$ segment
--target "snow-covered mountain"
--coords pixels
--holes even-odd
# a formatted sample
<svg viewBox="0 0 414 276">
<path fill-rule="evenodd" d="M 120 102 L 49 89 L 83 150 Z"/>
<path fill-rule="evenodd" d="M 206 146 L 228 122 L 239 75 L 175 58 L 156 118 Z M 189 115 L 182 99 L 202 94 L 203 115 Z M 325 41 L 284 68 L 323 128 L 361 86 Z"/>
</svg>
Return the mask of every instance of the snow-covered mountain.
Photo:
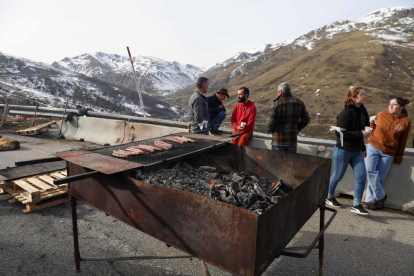
<svg viewBox="0 0 414 276">
<path fill-rule="evenodd" d="M 95 111 L 108 112 L 112 112 L 141 115 L 143 114 L 139 104 L 138 96 L 136 91 L 120 86 L 108 83 L 101 80 L 66 70 L 62 67 L 58 69 L 43 63 L 33 61 L 26 59 L 0 53 L 0 97 L 6 98 L 10 104 L 16 104 L 33 105 L 36 100 L 40 105 L 50 107 L 63 107 L 67 99 L 69 99 L 69 107 L 80 105 L 91 108 Z M 179 116 L 175 107 L 165 102 L 156 99 L 148 95 L 143 95 L 143 99 L 145 106 L 147 115 L 156 117 L 167 118 L 178 118 Z"/>
<path fill-rule="evenodd" d="M 197 67 L 189 64 L 183 65 L 177 62 L 168 62 L 159 58 L 144 56 L 133 57 L 134 66 L 137 74 L 137 77 L 140 81 L 140 89 L 149 94 L 166 95 L 177 91 L 195 82 L 198 76 L 204 71 L 203 68 Z M 105 81 L 127 87 L 131 89 L 135 89 L 135 84 L 133 78 L 133 74 L 129 58 L 125 56 L 96 52 L 98 53 L 85 54 L 71 58 L 67 57 L 58 62 L 54 62 L 52 66 L 59 69 L 65 69 L 91 77 L 98 78 Z"/>
<path fill-rule="evenodd" d="M 312 31 L 297 38 L 290 42 L 286 42 L 277 44 L 269 44 L 246 51 L 240 52 L 221 63 L 218 63 L 207 70 L 226 69 L 232 65 L 243 61 L 238 67 L 233 69 L 231 74 L 230 79 L 239 74 L 243 73 L 243 69 L 254 63 L 257 65 L 257 60 L 265 62 L 265 54 L 276 51 L 283 47 L 290 47 L 294 49 L 296 46 L 304 47 L 308 50 L 312 49 L 317 45 L 333 38 L 352 32 L 359 31 L 363 31 L 368 35 L 373 36 L 378 42 L 391 45 L 396 44 L 406 47 L 414 48 L 414 6 L 408 7 L 385 8 L 372 12 L 356 21 L 343 20 L 334 22 Z"/>
<path fill-rule="evenodd" d="M 293 41 L 293 45 L 304 46 L 309 50 L 313 49 L 316 45 L 325 41 L 344 34 L 356 31 L 363 31 L 367 34 L 374 37 L 379 42 L 391 45 L 397 43 L 402 46 L 414 48 L 414 6 L 410 7 L 404 7 L 386 8 L 375 11 L 364 16 L 355 22 L 346 20 L 342 21 L 337 21 L 319 28 L 299 37 Z"/>
<path fill-rule="evenodd" d="M 236 92 L 241 85 L 251 88 L 251 97 L 258 109 L 256 124 L 259 130 L 264 131 L 268 108 L 275 96 L 280 83 L 286 81 L 290 83 L 295 95 L 303 99 L 310 113 L 315 115 L 316 127 L 308 127 L 310 136 L 321 137 L 321 123 L 332 124 L 341 105 L 341 100 L 349 87 L 354 85 L 363 86 L 370 94 L 369 112 L 378 112 L 384 108 L 391 94 L 411 98 L 414 91 L 414 6 L 403 8 L 388 8 L 375 11 L 355 21 L 344 20 L 331 23 L 301 36 L 291 41 L 280 44 L 268 44 L 253 50 L 241 52 L 214 66 L 202 74 L 210 79 L 210 93 L 220 88 L 229 89 L 230 99 L 226 100 L 225 105 L 230 107 L 237 103 Z M 188 96 L 195 88 L 194 84 L 171 95 L 171 101 L 183 107 L 188 104 Z"/>
</svg>

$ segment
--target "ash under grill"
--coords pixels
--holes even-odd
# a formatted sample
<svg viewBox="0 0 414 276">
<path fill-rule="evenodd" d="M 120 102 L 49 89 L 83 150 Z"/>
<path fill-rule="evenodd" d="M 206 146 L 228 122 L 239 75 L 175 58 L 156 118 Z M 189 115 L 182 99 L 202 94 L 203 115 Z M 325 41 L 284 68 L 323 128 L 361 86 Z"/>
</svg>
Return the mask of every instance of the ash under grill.
<svg viewBox="0 0 414 276">
<path fill-rule="evenodd" d="M 173 142 L 165 141 L 173 145 L 172 149 L 160 152 L 148 153 L 137 155 L 132 156 L 125 158 L 119 158 L 132 162 L 139 163 L 144 165 L 148 165 L 157 163 L 165 161 L 172 161 L 177 158 L 178 159 L 182 156 L 186 156 L 192 153 L 200 153 L 200 151 L 207 150 L 217 147 L 226 145 L 224 142 L 212 140 L 192 138 L 196 143 L 192 143 L 178 144 Z M 92 152 L 97 153 L 108 156 L 112 156 L 114 158 L 118 158 L 111 155 L 114 150 L 124 150 L 129 147 L 133 146 L 144 145 L 149 145 L 153 144 L 157 140 L 162 140 L 166 137 L 172 137 L 177 135 L 169 135 L 165 136 L 155 138 L 143 140 L 115 146 L 107 147 L 100 148 L 91 150 Z"/>
</svg>

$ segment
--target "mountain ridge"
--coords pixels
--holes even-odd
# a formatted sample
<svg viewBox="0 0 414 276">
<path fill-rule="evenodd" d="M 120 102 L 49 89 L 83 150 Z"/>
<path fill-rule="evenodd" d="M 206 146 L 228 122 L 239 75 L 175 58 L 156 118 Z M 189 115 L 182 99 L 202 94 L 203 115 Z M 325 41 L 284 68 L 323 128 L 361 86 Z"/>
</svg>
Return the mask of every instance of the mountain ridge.
<svg viewBox="0 0 414 276">
<path fill-rule="evenodd" d="M 69 106 L 80 105 L 91 108 L 96 111 L 105 112 L 114 112 L 132 115 L 143 115 L 139 103 L 137 92 L 127 88 L 60 68 L 58 69 L 41 62 L 35 62 L 28 59 L 4 54 L 0 52 L 0 95 L 7 99 L 10 104 L 17 104 L 34 105 L 36 101 L 42 106 L 57 107 L 63 107 L 67 99 L 70 99 Z M 180 115 L 176 107 L 165 102 L 144 94 L 143 97 L 147 115 L 162 118 L 178 119 Z"/>
<path fill-rule="evenodd" d="M 386 103 L 390 95 L 398 95 L 413 99 L 414 83 L 414 6 L 406 8 L 386 8 L 368 14 L 357 21 L 342 20 L 331 23 L 309 32 L 295 39 L 290 43 L 281 44 L 273 49 L 268 49 L 251 56 L 238 53 L 236 58 L 232 57 L 208 69 L 203 75 L 210 79 L 210 96 L 216 89 L 224 87 L 229 90 L 231 99 L 224 102 L 229 111 L 237 102 L 236 95 L 239 87 L 248 86 L 251 92 L 251 99 L 258 105 L 257 131 L 266 132 L 265 124 L 268 109 L 277 92 L 277 85 L 285 80 L 291 84 L 294 96 L 301 98 L 307 106 L 312 118 L 311 125 L 301 135 L 322 138 L 333 137 L 327 131 L 329 125 L 335 124 L 336 112 L 342 108 L 342 103 L 351 85 L 365 86 L 372 101 L 368 106 L 370 114 L 374 115 L 377 112 L 386 108 Z M 167 100 L 185 108 L 190 94 L 196 87 L 192 85 L 169 96 Z M 225 123 L 229 126 L 227 117 Z"/>
<path fill-rule="evenodd" d="M 132 58 L 139 82 L 141 90 L 145 93 L 156 95 L 167 95 L 175 92 L 194 82 L 199 75 L 204 71 L 202 68 L 189 64 L 181 64 L 177 61 L 169 62 L 159 58 L 148 56 L 136 56 Z M 59 69 L 65 69 L 91 77 L 97 78 L 112 83 L 124 86 L 131 89 L 135 89 L 135 85 L 130 60 L 128 57 L 115 54 L 109 54 L 100 52 L 94 53 L 87 53 L 71 58 L 67 57 L 58 62 L 53 62 L 52 66 Z"/>
</svg>

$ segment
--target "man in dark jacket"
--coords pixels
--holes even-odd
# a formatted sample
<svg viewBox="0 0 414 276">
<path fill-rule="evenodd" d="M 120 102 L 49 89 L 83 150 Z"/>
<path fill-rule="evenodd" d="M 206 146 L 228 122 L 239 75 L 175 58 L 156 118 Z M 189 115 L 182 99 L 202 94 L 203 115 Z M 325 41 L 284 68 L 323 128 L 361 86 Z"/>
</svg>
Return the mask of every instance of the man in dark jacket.
<svg viewBox="0 0 414 276">
<path fill-rule="evenodd" d="M 224 106 L 222 100 L 223 102 L 226 98 L 229 98 L 228 91 L 227 89 L 222 88 L 215 92 L 215 94 L 207 98 L 209 108 L 210 116 L 210 122 L 211 130 L 210 130 L 212 134 L 222 134 L 222 133 L 219 129 L 220 126 L 226 116 L 226 110 Z"/>
<path fill-rule="evenodd" d="M 297 149 L 297 133 L 301 130 L 310 122 L 310 117 L 303 102 L 297 98 L 293 98 L 289 84 L 283 81 L 278 88 L 278 96 L 274 101 L 268 114 L 267 132 L 272 134 L 272 146 L 273 150 L 278 150 L 296 153 Z"/>
<path fill-rule="evenodd" d="M 208 106 L 207 99 L 204 95 L 208 92 L 209 83 L 208 79 L 204 77 L 199 77 L 196 84 L 197 89 L 192 95 L 189 100 L 188 109 L 189 116 L 190 122 L 190 129 L 192 133 L 203 134 L 208 135 L 210 127 L 209 120 L 210 119 Z"/>
</svg>

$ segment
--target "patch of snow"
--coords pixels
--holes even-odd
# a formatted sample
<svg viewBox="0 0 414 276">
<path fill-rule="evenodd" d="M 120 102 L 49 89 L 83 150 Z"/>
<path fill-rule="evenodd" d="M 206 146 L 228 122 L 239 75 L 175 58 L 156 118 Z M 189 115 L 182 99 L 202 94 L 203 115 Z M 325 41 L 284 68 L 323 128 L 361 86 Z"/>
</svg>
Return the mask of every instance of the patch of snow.
<svg viewBox="0 0 414 276">
<path fill-rule="evenodd" d="M 321 89 L 317 89 L 316 92 L 313 93 L 318 94 Z"/>
</svg>

